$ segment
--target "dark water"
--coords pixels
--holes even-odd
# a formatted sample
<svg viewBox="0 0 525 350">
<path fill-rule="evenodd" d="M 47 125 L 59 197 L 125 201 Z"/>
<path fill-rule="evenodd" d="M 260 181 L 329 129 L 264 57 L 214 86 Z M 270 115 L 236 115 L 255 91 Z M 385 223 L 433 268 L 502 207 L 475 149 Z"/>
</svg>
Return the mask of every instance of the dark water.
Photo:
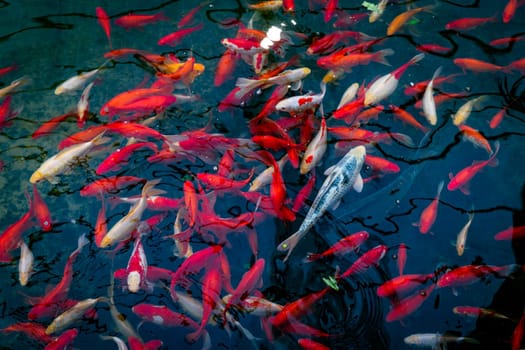
<svg viewBox="0 0 525 350">
<path fill-rule="evenodd" d="M 506 348 L 525 304 L 523 275 L 516 273 L 508 279 L 492 275 L 465 287 L 435 289 L 418 310 L 397 322 L 385 322 L 391 303 L 375 295 L 377 286 L 398 275 L 396 255 L 400 242 L 409 247 L 405 273 L 433 273 L 438 276 L 448 268 L 471 264 L 507 265 L 524 263 L 520 242 L 495 241 L 494 234 L 511 226 L 523 225 L 524 141 L 525 84 L 517 72 L 478 73 L 469 71 L 436 88 L 437 94 L 464 92 L 468 97 L 449 100 L 438 106 L 438 122 L 423 140 L 423 133 L 385 113 L 362 128 L 366 130 L 403 133 L 414 139 L 410 146 L 395 142 L 370 145 L 366 151 L 398 163 L 402 171 L 367 182 L 362 193 L 350 191 L 336 210 L 329 211 L 302 241 L 286 264 L 274 247 L 298 228 L 307 210 L 303 208 L 293 223 L 282 222 L 270 216 L 257 226 L 258 256 L 267 262 L 260 291 L 267 298 L 282 305 L 326 287 L 321 278 L 347 268 L 359 256 L 355 254 L 308 264 L 301 262 L 307 252 L 321 252 L 343 236 L 365 229 L 371 234 L 359 255 L 380 243 L 390 248 L 379 266 L 340 282 L 340 291 L 330 291 L 300 321 L 331 334 L 328 338 L 315 338 L 333 349 L 406 349 L 403 338 L 414 333 L 445 333 L 474 337 L 482 343 L 472 348 Z M 224 50 L 219 40 L 235 36 L 238 21 L 247 25 L 254 12 L 242 1 L 210 1 L 195 15 L 194 24 L 203 23 L 203 29 L 188 36 L 176 47 L 156 45 L 159 38 L 175 30 L 176 23 L 200 2 L 192 1 L 123 1 L 113 2 L 69 1 L 0 1 L 0 28 L 1 66 L 17 65 L 17 70 L 0 77 L 2 87 L 25 75 L 33 81 L 12 95 L 12 108 L 21 110 L 11 124 L 0 131 L 0 160 L 4 163 L 0 176 L 0 229 L 5 229 L 28 211 L 24 191 L 32 192 L 28 179 L 44 160 L 56 153 L 59 141 L 79 130 L 74 118 L 58 126 L 52 134 L 35 140 L 30 135 L 46 120 L 75 109 L 81 92 L 57 96 L 53 92 L 57 85 L 73 75 L 100 67 L 110 46 L 95 16 L 95 7 L 102 6 L 113 20 L 128 13 L 152 14 L 161 12 L 171 19 L 129 31 L 112 24 L 112 48 L 133 48 L 165 55 L 172 52 L 183 61 L 192 56 L 207 69 L 191 84 L 191 91 L 199 96 L 199 101 L 173 106 L 151 127 L 165 134 L 175 134 L 204 127 L 212 119 L 210 132 L 222 133 L 229 138 L 250 138 L 247 122 L 258 113 L 270 94 L 267 89 L 245 106 L 218 112 L 217 105 L 235 85 L 235 77 L 253 77 L 253 69 L 240 60 L 231 79 L 218 88 L 212 84 L 218 61 Z M 368 83 L 400 66 L 418 53 L 415 46 L 432 43 L 451 48 L 446 53 L 428 53 L 420 63 L 408 68 L 395 92 L 383 104 L 393 103 L 411 112 L 424 126 L 430 126 L 403 90 L 411 83 L 430 79 L 437 66 L 443 66 L 442 77 L 463 72 L 451 60 L 465 56 L 504 66 L 523 57 L 523 42 L 495 47 L 489 41 L 510 36 L 522 37 L 525 31 L 525 9 L 520 8 L 510 23 L 503 24 L 500 17 L 506 1 L 392 1 L 379 21 L 370 24 L 366 19 L 348 28 L 382 38 L 390 21 L 409 7 L 436 5 L 431 13 L 424 12 L 392 36 L 373 47 L 373 51 L 390 48 L 396 53 L 388 58 L 392 68 L 376 63 L 356 67 L 336 83 L 328 85 L 323 105 L 326 115 L 330 117 L 346 88 L 354 82 Z M 0 267 L 0 329 L 26 320 L 30 305 L 24 296 L 41 296 L 61 279 L 66 259 L 75 248 L 78 237 L 84 233 L 92 241 L 100 200 L 79 195 L 80 188 L 98 178 L 94 169 L 111 152 L 126 141 L 114 135 L 109 146 L 75 167 L 70 175 L 61 175 L 59 184 L 39 183 L 38 188 L 53 215 L 53 231 L 43 233 L 37 224 L 22 235 L 35 255 L 35 271 L 26 287 L 18 285 L 18 250 L 13 252 L 13 261 Z M 316 2 L 297 1 L 295 13 L 274 12 L 254 18 L 253 27 L 264 31 L 272 24 L 298 34 L 279 63 L 299 54 L 300 62 L 293 67 L 308 67 L 313 71 L 304 81 L 303 91 L 319 92 L 319 84 L 326 71 L 316 66 L 317 57 L 304 54 L 314 38 L 334 31 L 332 24 L 323 22 L 324 5 Z M 79 300 L 106 295 L 112 268 L 125 268 L 133 245 L 129 244 L 118 252 L 112 262 L 108 254 L 91 242 L 76 259 L 69 298 Z M 446 189 L 449 173 L 456 173 L 476 160 L 487 160 L 487 152 L 463 140 L 450 118 L 467 99 L 483 95 L 488 96 L 473 112 L 466 124 L 481 131 L 494 149 L 496 141 L 500 144 L 497 167 L 488 167 L 472 178 L 469 195 Z M 107 118 L 98 114 L 100 107 L 116 94 L 139 86 L 153 74 L 137 57 L 129 56 L 108 62 L 91 92 L 89 126 L 106 123 Z M 161 179 L 160 187 L 172 198 L 183 198 L 182 183 L 200 172 L 214 172 L 219 159 L 184 161 L 167 165 L 148 163 L 149 151 L 139 151 L 117 174 Z M 149 264 L 175 270 L 183 260 L 173 256 L 173 243 L 162 238 L 173 232 L 174 210 L 143 240 Z M 100 340 L 99 335 L 120 336 L 104 303 L 97 307 L 98 318 L 74 323 L 79 332 L 74 348 L 116 348 L 111 342 Z M 160 285 L 151 292 L 130 293 L 115 286 L 115 305 L 135 327 L 141 322 L 130 310 L 137 303 L 163 304 L 180 311 Z M 255 260 L 244 235 L 231 234 L 225 250 L 230 266 L 233 286 Z M 259 339 L 256 345 L 262 348 L 297 348 L 297 334 L 275 331 L 276 340 L 268 342 L 258 317 L 237 313 L 238 321 Z M 186 328 L 168 329 L 145 323 L 138 331 L 144 340 L 161 339 L 166 349 L 198 348 L 202 345 L 185 343 Z M 255 346 L 237 329 L 229 336 L 223 327 L 208 325 L 214 349 L 245 349 Z M 414 224 L 435 195 L 439 181 L 445 181 L 436 221 L 429 234 L 422 235 Z M 452 313 L 452 307 L 459 305 L 481 306 L 505 313 L 514 320 L 478 320 Z M 223 216 L 235 216 L 254 209 L 254 204 L 228 192 L 213 208 Z M 445 30 L 445 23 L 463 17 L 493 17 L 497 20 L 468 31 Z M 323 182 L 323 171 L 341 158 L 334 148 L 337 138 L 329 133 L 328 151 L 317 171 L 317 183 L 308 205 Z M 288 197 L 293 199 L 308 179 L 288 164 L 283 171 Z M 3 349 L 44 347 L 21 333 L 0 334 Z M 471 211 L 475 213 L 463 256 L 456 254 L 455 239 Z M 108 209 L 108 228 L 129 211 L 125 204 Z M 339 7 L 350 14 L 367 12 L 358 1 L 340 1 Z M 488 122 L 505 105 L 508 112 L 499 126 L 491 129 Z M 262 171 L 262 165 L 236 157 L 240 169 Z M 195 234 L 191 243 L 195 252 L 208 246 Z M 140 194 L 139 185 L 118 194 L 124 196 Z M 363 177 L 374 175 L 369 168 L 363 169 Z M 200 282 L 191 291 L 200 297 Z M 328 126 L 344 124 L 328 118 Z M 274 112 L 272 120 L 287 116 Z M 155 214 L 146 210 L 144 218 Z M 42 319 L 45 326 L 52 320 Z"/>
</svg>

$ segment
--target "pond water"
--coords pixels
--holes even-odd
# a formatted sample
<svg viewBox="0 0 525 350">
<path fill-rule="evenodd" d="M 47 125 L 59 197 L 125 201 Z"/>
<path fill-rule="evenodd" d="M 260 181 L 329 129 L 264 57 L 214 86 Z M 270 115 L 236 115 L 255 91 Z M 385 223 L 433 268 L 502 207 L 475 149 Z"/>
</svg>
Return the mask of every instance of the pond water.
<svg viewBox="0 0 525 350">
<path fill-rule="evenodd" d="M 61 141 L 80 131 L 130 117 L 130 113 L 118 112 L 111 121 L 100 110 L 110 99 L 127 90 L 151 87 L 159 70 L 154 59 L 193 60 L 205 70 L 172 91 L 180 97 L 148 125 L 163 135 L 188 135 L 190 141 L 197 138 L 196 130 L 223 136 L 223 143 L 206 138 L 203 146 L 179 153 L 180 157 L 152 162 L 153 149 L 167 145 L 161 138 L 142 138 L 154 144 L 135 151 L 121 169 L 98 175 L 96 169 L 108 155 L 127 144 L 129 137 L 107 130 L 105 144 L 94 148 L 54 181 L 40 181 L 35 186 L 51 212 L 52 230 L 43 230 L 35 219 L 22 230 L 22 237 L 34 255 L 33 273 L 25 287 L 19 281 L 20 248 L 11 249 L 12 260 L 0 264 L 0 329 L 26 321 L 36 297 L 44 296 L 62 279 L 67 259 L 76 248 L 79 237 L 85 234 L 89 242 L 74 261 L 72 280 L 66 299 L 107 298 L 113 272 L 126 267 L 134 246 L 132 239 L 117 250 L 97 247 L 94 234 L 100 209 L 105 207 L 108 230 L 127 214 L 131 205 L 120 203 L 118 198 L 140 195 L 144 181 L 157 179 L 164 196 L 181 200 L 177 207 L 159 212 L 146 207 L 142 221 L 160 213 L 164 215 L 141 239 L 148 265 L 177 271 L 186 258 L 174 255 L 173 225 L 180 210 L 182 229 L 191 234 L 190 245 L 195 253 L 220 242 L 229 267 L 234 289 L 256 259 L 265 259 L 261 282 L 249 292 L 284 306 L 325 289 L 327 293 L 296 316 L 265 333 L 264 327 L 276 320 L 237 308 L 230 313 L 243 328 L 217 320 L 206 326 L 213 349 L 276 349 L 299 348 L 298 339 L 309 338 L 332 349 L 397 349 L 413 347 L 403 339 L 421 332 L 469 338 L 448 344 L 449 348 L 508 349 L 525 307 L 524 248 L 517 229 L 513 239 L 495 240 L 497 232 L 525 225 L 525 165 L 523 161 L 525 93 L 523 53 L 525 46 L 525 7 L 519 7 L 508 24 L 501 19 L 507 1 L 390 1 L 377 21 L 369 23 L 370 10 L 359 1 L 339 1 L 333 18 L 324 21 L 329 1 L 296 1 L 295 10 L 255 11 L 244 1 L 24 1 L 0 1 L 0 29 L 1 67 L 16 66 L 0 77 L 1 88 L 22 77 L 26 83 L 1 97 L 3 106 L 9 105 L 12 121 L 0 128 L 0 230 L 5 232 L 25 215 L 35 191 L 29 179 L 44 161 L 58 152 Z M 214 83 L 225 47 L 220 40 L 235 37 L 242 27 L 266 32 L 273 25 L 290 37 L 279 52 L 271 48 L 266 66 L 290 61 L 289 69 L 310 68 L 299 91 L 288 90 L 287 97 L 319 92 L 327 70 L 317 60 L 358 42 L 353 39 L 332 44 L 323 54 L 307 54 L 307 48 L 321 38 L 337 31 L 356 31 L 378 39 L 365 52 L 391 49 L 386 65 L 376 61 L 354 66 L 328 85 L 321 105 L 329 128 L 327 149 L 316 169 L 304 176 L 289 162 L 280 168 L 286 191 L 284 206 L 291 208 L 296 197 L 315 173 L 314 186 L 294 220 L 284 220 L 274 213 L 274 202 L 247 201 L 248 182 L 239 189 L 211 190 L 198 179 L 198 174 L 218 172 L 222 157 L 232 149 L 234 162 L 227 174 L 236 180 L 253 179 L 267 167 L 252 152 L 264 148 L 278 160 L 287 152 L 247 142 L 254 134 L 250 124 L 272 95 L 273 87 L 255 91 L 246 102 L 222 108 L 221 102 L 235 86 L 237 78 L 255 78 L 254 67 L 240 58 L 221 85 Z M 325 178 L 325 170 L 338 162 L 349 148 L 365 143 L 367 155 L 382 157 L 398 165 L 396 172 L 377 171 L 365 163 L 360 174 L 366 179 L 362 192 L 347 191 L 338 207 L 327 210 L 288 258 L 275 247 L 299 228 Z M 153 289 L 130 293 L 118 279 L 114 286 L 114 305 L 145 342 L 158 338 L 166 349 L 198 349 L 204 346 L 202 339 L 191 345 L 184 337 L 192 331 L 186 327 L 169 328 L 142 321 L 131 309 L 141 303 L 164 305 L 179 313 L 188 313 L 169 296 L 169 280 L 155 283 Z M 400 76 L 398 87 L 380 103 L 386 109 L 360 125 L 333 117 L 343 93 L 353 82 L 364 86 L 400 67 L 422 51 L 426 55 Z M 116 344 L 99 336 L 126 337 L 116 325 L 107 301 L 96 305 L 96 317 L 84 317 L 69 326 L 79 331 L 71 346 L 80 349 L 114 349 Z M 299 155 L 319 128 L 322 112 L 316 108 L 315 113 L 295 116 L 273 110 L 267 118 L 290 126 L 284 130 L 298 146 L 284 146 Z M 434 85 L 434 98 L 450 97 L 437 104 L 437 123 L 431 126 L 416 103 L 423 97 L 406 94 L 405 89 L 430 78 L 439 66 L 446 81 Z M 77 105 L 85 85 L 70 93 L 55 95 L 55 89 L 66 79 L 98 68 L 89 97 L 89 113 L 84 126 L 77 124 Z M 400 274 L 398 267 L 401 246 L 407 246 L 404 273 L 430 276 L 391 299 L 378 296 L 377 287 Z M 370 236 L 357 250 L 311 262 L 303 261 L 308 252 L 321 253 L 344 237 L 365 229 Z M 114 176 L 136 176 L 146 180 L 99 197 L 82 195 L 80 189 L 93 181 Z M 451 118 L 466 102 L 481 96 L 465 124 L 477 130 L 497 154 L 491 154 L 467 139 Z M 377 264 L 367 261 L 361 271 L 339 280 L 335 289 L 324 282 L 342 272 L 380 243 L 388 248 Z M 210 206 L 219 218 L 211 234 L 191 224 L 191 209 L 185 195 L 184 186 L 191 183 L 199 194 L 195 222 L 203 222 Z M 42 348 L 47 344 L 20 332 L 1 332 L 1 349 Z M 486 162 L 493 157 L 461 190 L 448 189 L 449 178 L 475 162 Z M 188 290 L 201 303 L 213 258 L 193 275 Z M 423 211 L 434 201 L 440 182 L 445 183 L 437 203 L 437 216 L 428 233 L 422 234 L 417 226 Z M 195 8 L 193 18 L 182 28 L 196 28 L 173 46 L 157 44 L 161 38 L 179 29 L 176 25 Z M 125 28 L 116 21 L 127 14 L 160 15 L 141 28 Z M 509 318 L 467 316 L 453 311 L 456 306 L 475 306 L 501 313 Z M 470 279 L 463 283 L 457 275 L 450 287 L 439 284 L 446 272 L 470 264 Z M 411 9 L 428 7 L 408 19 L 396 32 L 386 37 L 388 25 L 399 15 Z M 67 113 L 73 113 L 46 135 L 35 137 L 34 132 L 50 119 Z M 424 125 L 424 132 L 396 116 L 391 105 L 402 107 Z M 255 212 L 260 217 L 241 228 L 224 226 L 224 222 Z M 457 253 L 456 237 L 472 216 L 463 255 Z M 102 8 L 110 17 L 110 42 L 97 18 L 96 7 Z M 341 137 L 332 127 L 375 132 L 366 136 Z M 467 18 L 485 18 L 468 29 L 450 21 Z M 484 68 L 476 61 L 461 69 L 460 58 L 474 59 L 500 66 Z M 131 54 L 107 58 L 111 49 L 135 49 Z M 47 328 L 55 314 L 32 321 Z M 403 306 L 400 319 L 391 321 L 392 309 Z M 275 196 L 267 184 L 255 192 Z M 156 113 L 138 112 L 140 122 Z M 304 324 L 326 334 L 317 338 Z M 503 119 L 496 125 L 493 118 L 504 109 Z M 513 37 L 502 45 L 491 41 Z M 419 45 L 440 45 L 421 51 Z M 228 234 L 219 242 L 219 230 Z M 229 293 L 221 287 L 220 298 Z"/>
</svg>

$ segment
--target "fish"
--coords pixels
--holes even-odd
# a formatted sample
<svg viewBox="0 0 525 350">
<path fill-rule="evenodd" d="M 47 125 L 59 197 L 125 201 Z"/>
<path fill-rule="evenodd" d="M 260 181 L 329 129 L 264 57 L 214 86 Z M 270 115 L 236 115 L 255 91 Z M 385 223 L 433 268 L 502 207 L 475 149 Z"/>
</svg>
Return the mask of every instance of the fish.
<svg viewBox="0 0 525 350">
<path fill-rule="evenodd" d="M 2 98 L 16 91 L 21 87 L 25 85 L 30 84 L 32 80 L 28 77 L 27 76 L 23 76 L 23 77 L 17 79 L 13 81 L 7 86 L 4 87 L 0 89 L 0 98 Z"/>
<path fill-rule="evenodd" d="M 490 17 L 470 18 L 462 18 L 448 22 L 445 26 L 445 29 L 450 30 L 462 31 L 466 31 L 471 30 L 484 24 L 491 22 L 497 22 L 497 18 L 495 15 Z"/>
<path fill-rule="evenodd" d="M 261 79 L 256 79 L 238 78 L 235 85 L 239 90 L 235 92 L 235 96 L 240 97 L 244 96 L 254 90 L 259 88 L 263 89 L 269 87 L 273 85 L 287 85 L 291 84 L 298 85 L 300 81 L 310 74 L 311 71 L 310 68 L 304 67 L 291 70 L 286 70 L 282 72 L 275 76 L 270 77 Z"/>
<path fill-rule="evenodd" d="M 377 288 L 376 293 L 379 297 L 386 297 L 394 299 L 411 291 L 416 288 L 421 286 L 430 280 L 435 277 L 434 272 L 429 274 L 402 274 L 398 276 L 386 281 Z"/>
<path fill-rule="evenodd" d="M 160 21 L 169 21 L 170 19 L 162 13 L 155 14 L 129 14 L 122 16 L 118 18 L 114 21 L 115 25 L 125 28 L 127 30 L 139 28 L 143 28 L 144 26 L 159 22 Z"/>
<path fill-rule="evenodd" d="M 422 102 L 423 109 L 423 113 L 428 122 L 434 127 L 437 123 L 437 117 L 436 106 L 433 95 L 433 87 L 434 81 L 439 75 L 442 69 L 441 65 L 435 71 L 430 81 L 427 85 L 424 92 Z"/>
<path fill-rule="evenodd" d="M 421 60 L 425 57 L 425 53 L 421 53 L 414 56 L 407 62 L 392 72 L 377 79 L 369 86 L 365 93 L 364 105 L 367 106 L 376 104 L 388 97 L 394 92 L 398 85 L 399 80 L 409 66 L 415 64 Z"/>
<path fill-rule="evenodd" d="M 78 302 L 73 306 L 59 315 L 55 317 L 51 323 L 46 327 L 45 333 L 49 335 L 60 332 L 78 320 L 91 309 L 101 300 L 106 300 L 106 297 L 101 297 L 97 298 L 89 298 Z"/>
<path fill-rule="evenodd" d="M 465 286 L 473 284 L 477 282 L 482 278 L 489 275 L 494 275 L 500 277 L 506 277 L 517 271 L 521 271 L 521 266 L 513 264 L 508 265 L 499 266 L 483 265 L 463 265 L 449 270 L 439 277 L 435 285 L 439 288 Z"/>
<path fill-rule="evenodd" d="M 496 141 L 495 151 L 491 155 L 488 160 L 479 162 L 475 161 L 469 166 L 459 171 L 456 175 L 452 175 L 452 173 L 449 173 L 450 180 L 447 186 L 448 191 L 453 191 L 459 189 L 466 195 L 470 194 L 468 187 L 470 180 L 480 171 L 487 165 L 493 166 L 497 166 L 497 161 L 496 156 L 499 151 L 499 143 L 500 142 Z"/>
<path fill-rule="evenodd" d="M 441 181 L 438 186 L 438 188 L 436 196 L 426 208 L 422 211 L 418 225 L 420 233 L 425 234 L 429 232 L 436 219 L 440 195 L 442 190 L 444 186 L 444 181 Z"/>
<path fill-rule="evenodd" d="M 386 321 L 389 322 L 400 320 L 408 316 L 420 308 L 423 303 L 427 300 L 433 291 L 436 287 L 436 284 L 432 284 L 427 287 L 416 292 L 396 302 L 386 316 Z"/>
<path fill-rule="evenodd" d="M 133 249 L 126 269 L 127 277 L 127 284 L 128 290 L 132 293 L 137 293 L 141 288 L 149 287 L 147 284 L 147 279 L 148 263 L 140 235 L 135 238 Z"/>
<path fill-rule="evenodd" d="M 88 81 L 94 77 L 110 60 L 104 62 L 101 66 L 95 69 L 89 71 L 83 72 L 66 80 L 57 86 L 54 91 L 55 95 L 68 94 L 72 93 L 81 89 L 88 83 Z"/>
<path fill-rule="evenodd" d="M 108 40 L 110 48 L 112 47 L 111 34 L 111 29 L 110 18 L 106 12 L 102 7 L 96 7 L 96 16 L 99 23 L 103 29 Z"/>
<path fill-rule="evenodd" d="M 464 252 L 467 236 L 470 225 L 471 225 L 474 218 L 474 212 L 470 212 L 472 213 L 469 213 L 469 217 L 467 222 L 457 235 L 456 245 L 456 249 L 458 254 L 458 256 L 462 256 Z"/>
<path fill-rule="evenodd" d="M 366 148 L 363 146 L 357 146 L 348 151 L 342 159 L 336 164 L 332 166 L 325 171 L 326 178 L 318 192 L 315 199 L 299 229 L 289 237 L 278 245 L 277 250 L 283 252 L 288 252 L 283 261 L 287 260 L 291 253 L 298 243 L 308 232 L 323 215 L 329 207 L 335 207 L 339 202 L 345 193 L 352 187 L 358 192 L 362 192 L 363 182 L 360 173 L 366 154 Z"/>
<path fill-rule="evenodd" d="M 363 254 L 344 272 L 340 275 L 336 276 L 337 281 L 338 280 L 349 277 L 357 273 L 361 273 L 365 271 L 369 268 L 373 266 L 378 266 L 379 262 L 385 255 L 388 247 L 384 245 L 377 245 Z"/>
<path fill-rule="evenodd" d="M 492 154 L 493 152 L 492 148 L 490 144 L 486 138 L 477 130 L 471 127 L 464 124 L 462 124 L 458 127 L 465 139 L 469 141 L 474 144 L 474 146 L 480 147 L 487 151 L 487 153 Z"/>
<path fill-rule="evenodd" d="M 441 348 L 446 349 L 446 343 L 461 343 L 480 344 L 480 342 L 474 338 L 458 336 L 448 335 L 443 335 L 439 333 L 418 333 L 407 336 L 404 339 L 405 344 L 418 346 L 431 347 L 435 349 Z"/>
<path fill-rule="evenodd" d="M 451 117 L 454 125 L 458 126 L 461 125 L 466 122 L 470 115 L 473 107 L 478 103 L 486 99 L 486 95 L 481 95 L 476 98 L 472 99 L 469 100 L 460 107 Z"/>
<path fill-rule="evenodd" d="M 510 72 L 512 69 L 512 67 L 506 66 L 502 66 L 494 64 L 473 58 L 456 58 L 452 61 L 459 67 L 462 68 L 463 72 L 468 71 L 479 73 L 485 73 L 506 72 Z"/>
<path fill-rule="evenodd" d="M 89 100 L 90 92 L 94 84 L 94 82 L 90 82 L 86 87 L 82 93 L 82 94 L 77 104 L 77 111 L 78 117 L 77 124 L 79 128 L 83 128 L 85 124 L 87 116 L 88 116 Z"/>
<path fill-rule="evenodd" d="M 282 100 L 277 103 L 275 107 L 276 110 L 290 113 L 294 114 L 308 110 L 312 110 L 321 105 L 326 91 L 326 84 L 321 83 L 321 93 L 317 94 L 311 94 L 311 93 L 304 95 L 290 97 Z"/>
<path fill-rule="evenodd" d="M 515 14 L 516 10 L 518 6 L 518 0 L 509 0 L 505 6 L 502 16 L 503 23 L 508 23 L 511 21 Z"/>
<path fill-rule="evenodd" d="M 19 269 L 19 281 L 21 286 L 26 286 L 30 278 L 33 273 L 33 269 L 34 255 L 24 241 L 25 240 L 20 240 L 20 258 L 18 267 Z"/>
<path fill-rule="evenodd" d="M 39 224 L 43 232 L 48 232 L 52 230 L 52 223 L 50 211 L 47 205 L 41 196 L 37 189 L 36 184 L 33 184 L 33 198 L 32 202 L 33 208 L 33 213 Z"/>
<path fill-rule="evenodd" d="M 154 186 L 160 183 L 161 179 L 149 180 L 143 187 L 141 197 L 141 198 L 136 204 L 131 207 L 127 215 L 122 218 L 115 224 L 111 228 L 106 234 L 100 243 L 100 248 L 106 248 L 118 242 L 126 240 L 130 238 L 131 234 L 138 226 L 141 220 L 143 212 L 144 212 L 147 206 L 147 197 L 153 195 L 165 193 L 165 191 L 157 189 Z"/>
<path fill-rule="evenodd" d="M 199 24 L 193 27 L 180 29 L 176 31 L 162 37 L 158 40 L 157 44 L 162 46 L 166 45 L 171 46 L 176 46 L 181 42 L 183 38 L 194 32 L 201 30 L 204 26 L 202 23 Z"/>
<path fill-rule="evenodd" d="M 369 23 L 373 23 L 375 22 L 381 17 L 385 10 L 387 5 L 388 5 L 389 0 L 380 0 L 378 4 L 373 9 L 369 16 Z"/>
<path fill-rule="evenodd" d="M 493 310 L 480 307 L 472 306 L 455 306 L 452 311 L 456 314 L 474 317 L 485 317 L 501 319 L 506 320 L 513 321 L 512 318 L 497 312 Z"/>
<path fill-rule="evenodd" d="M 93 147 L 103 144 L 111 140 L 103 135 L 106 132 L 102 132 L 89 141 L 67 147 L 62 150 L 42 163 L 38 169 L 34 171 L 29 180 L 32 185 L 41 181 L 46 180 L 53 184 L 59 183 L 58 175 L 70 172 L 73 165 L 82 157 L 88 154 Z"/>
<path fill-rule="evenodd" d="M 327 129 L 326 122 L 325 118 L 322 118 L 320 128 L 318 132 L 308 145 L 303 155 L 299 168 L 302 175 L 306 174 L 318 165 L 323 157 L 326 151 L 327 145 Z"/>
<path fill-rule="evenodd" d="M 237 286 L 231 294 L 223 310 L 224 318 L 228 309 L 234 305 L 241 304 L 243 299 L 247 296 L 252 294 L 256 290 L 262 287 L 262 275 L 264 271 L 265 265 L 265 259 L 259 258 L 253 265 L 249 270 L 244 273 L 239 282 Z"/>
<path fill-rule="evenodd" d="M 389 36 L 394 34 L 406 23 L 414 16 L 419 13 L 425 11 L 430 11 L 435 5 L 428 5 L 430 6 L 425 6 L 408 10 L 396 16 L 390 23 L 387 28 L 387 35 Z"/>
<path fill-rule="evenodd" d="M 127 164 L 128 160 L 136 151 L 140 149 L 147 148 L 155 152 L 159 151 L 157 145 L 151 142 L 137 142 L 117 149 L 101 162 L 96 169 L 96 174 L 101 175 L 105 174 L 111 171 L 116 171 L 120 169 L 123 164 Z"/>
</svg>

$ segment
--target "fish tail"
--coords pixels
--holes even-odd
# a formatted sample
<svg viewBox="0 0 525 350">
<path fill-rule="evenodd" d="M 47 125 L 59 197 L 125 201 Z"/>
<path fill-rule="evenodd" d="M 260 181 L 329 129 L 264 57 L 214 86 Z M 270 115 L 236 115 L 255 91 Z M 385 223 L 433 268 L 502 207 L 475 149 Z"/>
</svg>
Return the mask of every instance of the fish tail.
<svg viewBox="0 0 525 350">
<path fill-rule="evenodd" d="M 395 53 L 394 50 L 387 48 L 389 49 L 385 49 L 378 51 L 378 55 L 377 56 L 374 60 L 379 63 L 389 66 L 391 66 L 391 64 L 387 61 L 385 57 L 388 56 L 392 55 Z"/>
<path fill-rule="evenodd" d="M 266 80 L 264 79 L 250 79 L 241 77 L 237 78 L 236 85 L 240 90 L 236 93 L 236 97 L 243 96 L 243 97 L 252 91 L 258 88 L 263 86 L 266 82 Z"/>
<path fill-rule="evenodd" d="M 304 263 L 312 262 L 318 260 L 322 258 L 322 255 L 318 253 L 307 253 L 307 255 L 303 260 Z"/>
<path fill-rule="evenodd" d="M 156 179 L 146 182 L 146 183 L 143 188 L 141 196 L 142 198 L 146 198 L 151 196 L 158 195 L 166 193 L 164 190 L 156 189 L 155 190 L 154 186 L 160 183 L 161 179 Z"/>
</svg>

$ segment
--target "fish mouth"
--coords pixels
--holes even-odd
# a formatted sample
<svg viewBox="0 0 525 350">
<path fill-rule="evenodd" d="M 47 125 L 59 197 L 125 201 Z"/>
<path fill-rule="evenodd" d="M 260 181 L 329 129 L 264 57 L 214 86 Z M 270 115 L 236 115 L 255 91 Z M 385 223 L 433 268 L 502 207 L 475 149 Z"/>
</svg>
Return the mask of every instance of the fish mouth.
<svg viewBox="0 0 525 350">
<path fill-rule="evenodd" d="M 44 175 L 39 171 L 35 171 L 30 178 L 29 182 L 33 184 L 34 184 L 44 179 Z"/>
</svg>

